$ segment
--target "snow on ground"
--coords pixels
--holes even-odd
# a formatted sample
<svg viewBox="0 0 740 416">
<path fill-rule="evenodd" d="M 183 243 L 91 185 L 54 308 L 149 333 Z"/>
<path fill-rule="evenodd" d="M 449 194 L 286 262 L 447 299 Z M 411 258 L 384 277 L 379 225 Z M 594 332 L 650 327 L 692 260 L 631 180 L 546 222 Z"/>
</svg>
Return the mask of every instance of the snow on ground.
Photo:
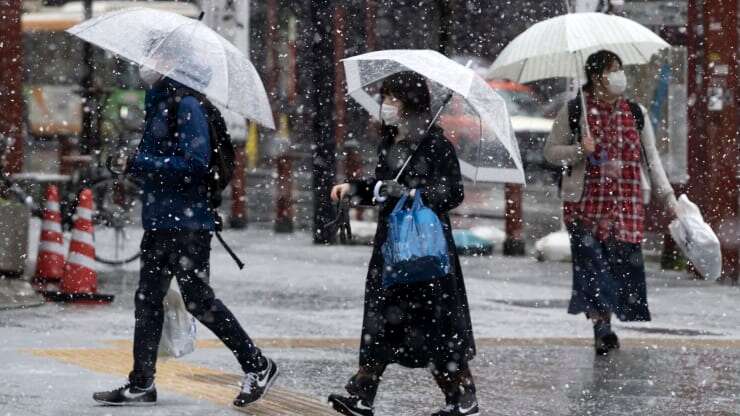
<svg viewBox="0 0 740 416">
<path fill-rule="evenodd" d="M 676 340 L 675 346 L 663 351 L 650 348 L 629 348 L 607 361 L 595 360 L 589 348 L 570 346 L 529 346 L 550 338 L 582 338 L 586 345 L 592 336 L 590 325 L 582 316 L 571 316 L 564 312 L 570 292 L 570 264 L 535 261 L 534 257 L 508 258 L 497 254 L 490 257 L 466 257 L 462 260 L 476 338 L 518 339 L 514 346 L 482 347 L 473 363 L 486 415 L 597 415 L 604 406 L 614 410 L 603 414 L 639 414 L 664 415 L 687 414 L 740 414 L 734 395 L 737 388 L 740 351 L 730 348 L 687 349 L 680 347 L 686 339 L 740 340 L 738 288 L 690 280 L 683 273 L 659 271 L 656 264 L 649 263 L 648 281 L 653 323 L 616 323 L 616 330 L 623 339 L 659 338 Z M 366 246 L 315 246 L 309 234 L 277 235 L 266 229 L 253 227 L 245 231 L 227 230 L 223 236 L 248 265 L 241 272 L 216 240 L 213 244 L 211 281 L 217 293 L 254 338 L 358 338 L 360 333 L 365 275 L 371 249 Z M 164 391 L 158 408 L 141 412 L 94 407 L 89 399 L 92 391 L 110 388 L 121 382 L 120 377 L 87 371 L 75 366 L 28 356 L 29 348 L 108 348 L 107 340 L 131 340 L 133 325 L 133 295 L 138 277 L 137 262 L 121 268 L 100 267 L 100 291 L 118 296 L 111 306 L 46 305 L 36 308 L 0 312 L 0 382 L 5 388 L 0 394 L 0 415 L 110 415 L 224 414 L 225 410 L 208 403 Z M 339 391 L 358 363 L 355 348 L 269 348 L 265 350 L 285 368 L 279 385 L 320 398 Z M 408 371 L 394 366 L 389 369 L 378 399 L 378 415 L 428 415 L 442 400 L 425 370 Z M 200 349 L 184 361 L 234 374 L 238 368 L 226 349 Z M 204 327 L 199 327 L 200 338 L 213 338 Z"/>
</svg>

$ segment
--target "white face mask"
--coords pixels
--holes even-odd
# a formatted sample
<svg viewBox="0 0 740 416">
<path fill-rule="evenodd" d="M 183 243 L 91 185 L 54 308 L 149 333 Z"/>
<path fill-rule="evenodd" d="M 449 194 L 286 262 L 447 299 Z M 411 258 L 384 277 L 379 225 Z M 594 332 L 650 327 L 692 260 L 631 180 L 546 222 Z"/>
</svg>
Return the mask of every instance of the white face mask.
<svg viewBox="0 0 740 416">
<path fill-rule="evenodd" d="M 156 71 L 144 66 L 139 66 L 139 75 L 142 80 L 150 87 L 157 83 L 161 78 L 162 80 L 163 75 Z"/>
<path fill-rule="evenodd" d="M 399 110 L 397 107 L 385 104 L 381 105 L 381 118 L 383 122 L 387 125 L 392 126 L 398 126 L 400 123 L 400 119 Z"/>
<path fill-rule="evenodd" d="M 621 71 L 612 72 L 607 75 L 608 84 L 607 88 L 611 94 L 616 95 L 622 95 L 626 91 L 627 85 L 627 80 L 624 70 L 619 70 Z"/>
</svg>

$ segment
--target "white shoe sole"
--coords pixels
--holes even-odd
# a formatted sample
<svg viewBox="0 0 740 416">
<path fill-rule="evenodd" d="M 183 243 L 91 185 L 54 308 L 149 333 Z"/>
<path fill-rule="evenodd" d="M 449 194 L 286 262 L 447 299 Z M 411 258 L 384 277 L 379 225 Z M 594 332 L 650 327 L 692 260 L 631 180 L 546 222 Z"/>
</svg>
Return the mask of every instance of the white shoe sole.
<svg viewBox="0 0 740 416">
<path fill-rule="evenodd" d="M 346 406 L 344 403 L 340 402 L 334 402 L 328 401 L 328 403 L 332 408 L 334 410 L 338 412 L 346 415 L 359 416 L 363 416 L 362 414 L 355 412 Z M 340 406 L 344 411 L 337 409 L 337 406 Z"/>
<path fill-rule="evenodd" d="M 344 412 L 339 410 L 332 404 L 335 410 L 340 413 L 348 415 L 347 414 L 354 416 L 364 416 L 359 413 L 354 412 L 343 404 L 342 403 L 338 403 L 338 405 L 342 407 L 344 410 Z M 348 413 L 343 413 L 346 412 Z"/>
<path fill-rule="evenodd" d="M 98 400 L 92 399 L 97 403 L 105 406 L 126 407 L 145 407 L 152 406 L 156 405 L 156 402 L 131 402 L 117 403 Z"/>
<path fill-rule="evenodd" d="M 238 406 L 232 403 L 232 407 L 239 409 L 242 409 L 262 400 L 267 394 L 279 376 L 280 375 L 280 371 L 279 367 L 276 366 L 276 370 L 274 375 L 270 381 L 265 386 L 263 394 L 256 400 L 243 406 Z"/>
</svg>

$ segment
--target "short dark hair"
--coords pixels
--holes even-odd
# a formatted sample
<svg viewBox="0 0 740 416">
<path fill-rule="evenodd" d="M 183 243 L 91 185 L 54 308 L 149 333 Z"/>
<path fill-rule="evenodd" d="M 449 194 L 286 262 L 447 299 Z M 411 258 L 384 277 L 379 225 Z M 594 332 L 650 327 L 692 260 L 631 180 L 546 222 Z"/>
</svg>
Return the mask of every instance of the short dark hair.
<svg viewBox="0 0 740 416">
<path fill-rule="evenodd" d="M 610 51 L 605 50 L 601 50 L 590 55 L 587 59 L 585 66 L 585 70 L 587 81 L 583 89 L 590 92 L 592 91 L 594 86 L 593 84 L 592 77 L 600 75 L 615 62 L 617 62 L 621 68 L 623 65 L 621 58 L 616 54 Z"/>
<path fill-rule="evenodd" d="M 403 110 L 414 116 L 427 116 L 431 114 L 431 95 L 425 78 L 416 72 L 408 71 L 404 71 L 392 75 L 383 80 L 381 91 L 381 99 L 387 96 L 392 96 L 401 102 Z"/>
</svg>

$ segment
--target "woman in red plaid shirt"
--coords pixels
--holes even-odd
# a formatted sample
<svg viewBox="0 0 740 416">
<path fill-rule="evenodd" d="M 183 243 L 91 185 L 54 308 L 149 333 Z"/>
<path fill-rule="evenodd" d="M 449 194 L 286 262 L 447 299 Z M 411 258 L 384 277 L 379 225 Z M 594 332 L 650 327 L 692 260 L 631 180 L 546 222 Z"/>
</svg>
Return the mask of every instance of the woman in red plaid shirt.
<svg viewBox="0 0 740 416">
<path fill-rule="evenodd" d="M 580 96 L 563 109 L 556 120 L 545 147 L 545 158 L 550 162 L 564 167 L 561 191 L 564 219 L 570 235 L 573 264 L 573 290 L 568 312 L 572 314 L 584 313 L 593 322 L 596 353 L 602 355 L 619 347 L 619 341 L 610 324 L 612 313 L 623 321 L 650 321 L 646 290 L 645 271 L 641 246 L 644 229 L 644 206 L 648 203 L 652 189 L 672 214 L 676 200 L 661 163 L 655 143 L 655 137 L 645 109 L 623 97 L 627 84 L 621 60 L 615 53 L 601 51 L 589 56 L 585 68 L 588 80 L 583 89 L 586 107 L 584 113 Z"/>
</svg>

